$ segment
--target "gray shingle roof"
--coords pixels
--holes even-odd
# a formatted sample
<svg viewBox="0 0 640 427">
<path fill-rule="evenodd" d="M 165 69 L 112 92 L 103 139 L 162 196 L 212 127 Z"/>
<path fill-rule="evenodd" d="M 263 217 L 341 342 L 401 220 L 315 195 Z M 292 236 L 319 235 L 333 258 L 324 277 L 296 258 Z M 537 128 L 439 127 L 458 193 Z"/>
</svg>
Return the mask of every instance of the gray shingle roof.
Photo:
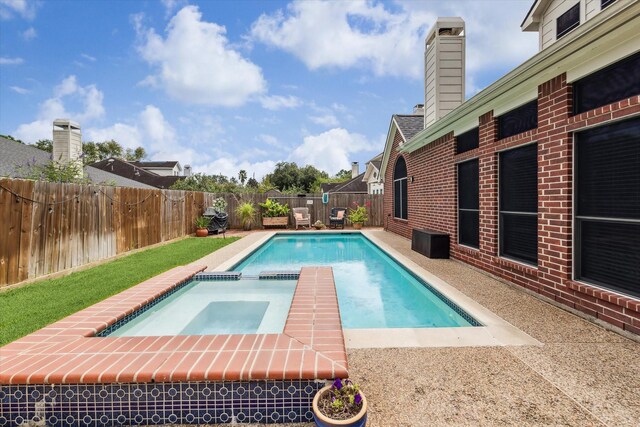
<svg viewBox="0 0 640 427">
<path fill-rule="evenodd" d="M 368 193 L 368 188 L 367 183 L 363 181 L 364 173 L 359 174 L 359 175 L 344 183 L 341 183 L 335 187 L 331 188 L 326 192 L 333 193 Z"/>
<path fill-rule="evenodd" d="M 407 141 L 411 139 L 416 134 L 424 129 L 424 115 L 402 115 L 396 114 L 393 116 L 401 132 Z"/>
<path fill-rule="evenodd" d="M 50 154 L 33 146 L 22 144 L 0 136 L 0 176 L 15 177 L 20 177 L 20 167 L 35 162 L 41 164 L 49 162 L 51 159 Z"/>
<path fill-rule="evenodd" d="M 28 164 L 44 164 L 51 161 L 51 154 L 41 150 L 33 146 L 19 143 L 2 137 L 0 137 L 0 176 L 4 176 L 16 178 L 24 177 L 20 169 Z M 88 166 L 84 166 L 85 175 L 95 184 L 105 183 L 116 186 L 142 188 L 154 188 L 152 186 Z"/>
</svg>

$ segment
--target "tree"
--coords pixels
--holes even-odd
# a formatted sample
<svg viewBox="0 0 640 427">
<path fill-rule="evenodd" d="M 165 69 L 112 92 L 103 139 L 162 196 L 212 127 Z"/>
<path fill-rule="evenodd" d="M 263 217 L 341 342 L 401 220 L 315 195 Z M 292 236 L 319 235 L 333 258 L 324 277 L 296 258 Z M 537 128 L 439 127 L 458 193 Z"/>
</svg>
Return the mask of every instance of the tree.
<svg viewBox="0 0 640 427">
<path fill-rule="evenodd" d="M 283 192 L 296 193 L 306 193 L 314 191 L 318 186 L 318 182 L 328 178 L 328 174 L 310 165 L 299 168 L 295 162 L 278 162 L 273 172 L 265 177 L 265 180 L 274 186 L 279 190 Z"/>
<path fill-rule="evenodd" d="M 51 153 L 53 152 L 53 141 L 48 139 L 40 139 L 33 144 L 35 147 L 43 151 Z"/>
<path fill-rule="evenodd" d="M 96 144 L 97 146 L 99 156 L 100 160 L 103 160 L 112 157 L 119 158 L 123 158 L 123 148 L 120 144 L 113 140 L 109 140 L 111 141 L 107 141 L 100 143 Z"/>
<path fill-rule="evenodd" d="M 342 169 L 335 175 L 335 179 L 340 181 L 335 181 L 337 182 L 346 181 L 352 179 L 352 171 L 348 170 Z"/>
<path fill-rule="evenodd" d="M 241 192 L 243 188 L 238 185 L 236 177 L 229 178 L 221 174 L 215 175 L 209 175 L 198 173 L 184 179 L 178 181 L 170 187 L 171 189 L 196 191 L 216 193 L 234 193 Z"/>
<path fill-rule="evenodd" d="M 248 179 L 247 182 L 246 186 L 253 189 L 257 189 L 259 187 L 259 183 L 258 182 L 255 178 L 252 177 Z"/>
<path fill-rule="evenodd" d="M 246 180 L 247 182 L 247 174 L 246 170 L 240 170 L 238 176 L 240 182 L 244 187 Z"/>
<path fill-rule="evenodd" d="M 138 147 L 134 150 L 133 150 L 129 148 L 126 149 L 125 154 L 125 159 L 128 161 L 139 161 L 145 158 L 146 156 L 146 152 L 144 148 L 142 147 Z"/>
</svg>

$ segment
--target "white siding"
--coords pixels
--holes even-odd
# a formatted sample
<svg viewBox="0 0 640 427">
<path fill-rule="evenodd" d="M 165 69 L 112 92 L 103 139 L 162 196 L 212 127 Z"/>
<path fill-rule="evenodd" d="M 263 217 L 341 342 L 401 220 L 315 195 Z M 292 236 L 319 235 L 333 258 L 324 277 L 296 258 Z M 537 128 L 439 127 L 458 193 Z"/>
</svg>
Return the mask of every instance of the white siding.
<svg viewBox="0 0 640 427">
<path fill-rule="evenodd" d="M 588 20 L 595 16 L 601 9 L 600 10 L 600 5 L 601 1 L 599 0 L 586 0 L 585 3 L 585 14 L 586 20 Z"/>
<path fill-rule="evenodd" d="M 601 10 L 601 0 L 553 0 L 544 12 L 539 29 L 540 35 L 540 48 L 541 50 L 553 44 L 556 40 L 556 21 L 558 17 L 576 4 L 580 2 L 580 25 L 597 15 Z"/>
</svg>

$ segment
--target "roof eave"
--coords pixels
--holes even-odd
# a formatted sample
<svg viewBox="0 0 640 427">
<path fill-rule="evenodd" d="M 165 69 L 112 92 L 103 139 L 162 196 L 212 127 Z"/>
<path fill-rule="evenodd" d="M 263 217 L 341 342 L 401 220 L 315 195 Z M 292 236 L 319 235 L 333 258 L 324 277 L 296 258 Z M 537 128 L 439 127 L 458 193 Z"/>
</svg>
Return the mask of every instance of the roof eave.
<svg viewBox="0 0 640 427">
<path fill-rule="evenodd" d="M 637 18 L 640 14 L 640 2 L 636 2 L 627 6 L 619 7 L 614 14 L 601 13 L 583 24 L 571 33 L 547 48 L 539 52 L 531 58 L 465 102 L 445 116 L 414 136 L 402 146 L 398 148 L 399 152 L 412 152 L 447 134 L 452 125 L 480 107 L 488 105 L 501 95 L 518 86 L 528 84 L 536 87 L 558 74 L 555 65 L 573 53 L 588 46 L 595 40 L 620 27 L 625 23 Z M 493 109 L 488 108 L 478 116 Z M 631 10 L 630 14 L 623 13 Z"/>
</svg>

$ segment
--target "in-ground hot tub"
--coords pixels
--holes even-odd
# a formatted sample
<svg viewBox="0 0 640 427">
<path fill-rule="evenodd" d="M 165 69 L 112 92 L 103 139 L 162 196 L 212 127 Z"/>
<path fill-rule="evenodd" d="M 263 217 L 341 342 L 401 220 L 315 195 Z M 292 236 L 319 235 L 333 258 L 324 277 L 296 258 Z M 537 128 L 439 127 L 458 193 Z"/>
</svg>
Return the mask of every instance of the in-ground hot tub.
<svg viewBox="0 0 640 427">
<path fill-rule="evenodd" d="M 331 269 L 326 267 L 301 269 L 283 330 L 279 333 L 192 335 L 114 336 L 118 329 L 149 311 L 190 284 L 193 276 L 206 267 L 178 267 L 5 346 L 0 349 L 0 425 L 19 425 L 30 420 L 54 426 L 144 425 L 173 423 L 186 424 L 237 422 L 300 422 L 312 419 L 311 404 L 314 395 L 328 379 L 348 376 L 346 355 L 338 305 Z M 201 279 L 216 279 L 216 273 L 210 273 Z M 220 273 L 228 281 L 230 274 Z"/>
</svg>

